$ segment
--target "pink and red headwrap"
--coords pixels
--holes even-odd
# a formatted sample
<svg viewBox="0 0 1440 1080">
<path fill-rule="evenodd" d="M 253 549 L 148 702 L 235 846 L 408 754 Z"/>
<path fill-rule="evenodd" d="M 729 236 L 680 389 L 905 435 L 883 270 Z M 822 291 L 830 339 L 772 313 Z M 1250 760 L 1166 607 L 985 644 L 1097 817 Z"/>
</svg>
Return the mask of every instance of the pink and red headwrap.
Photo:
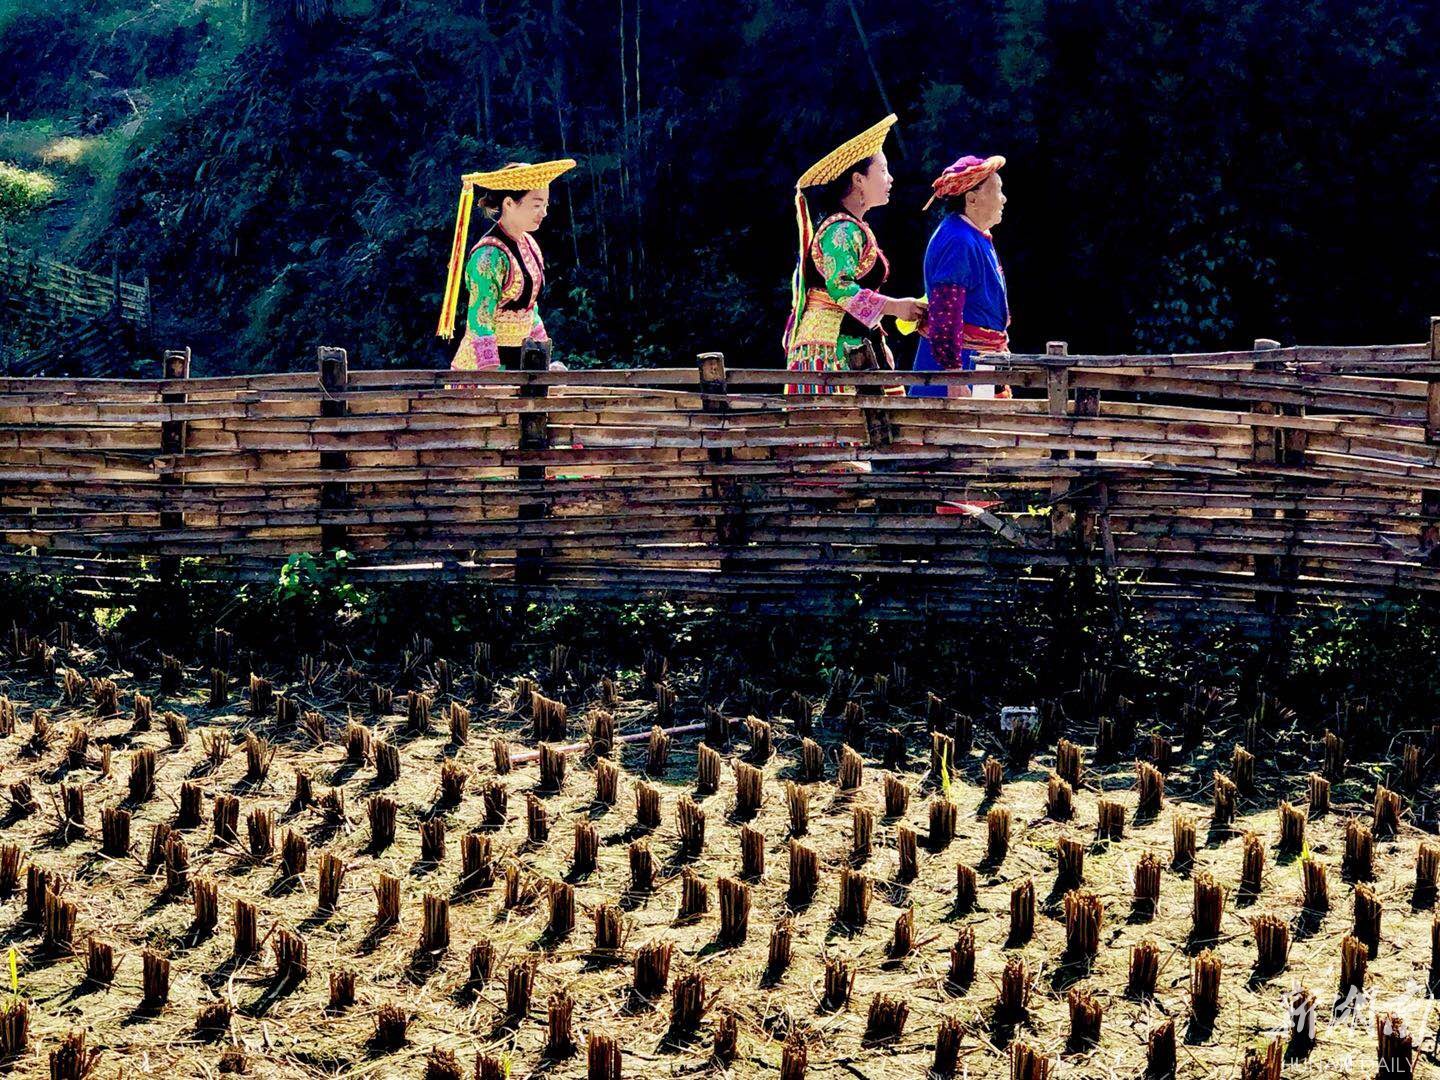
<svg viewBox="0 0 1440 1080">
<path fill-rule="evenodd" d="M 929 207 L 935 198 L 948 198 L 958 196 L 978 186 L 1004 166 L 1006 159 L 1002 156 L 993 156 L 982 158 L 972 155 L 967 155 L 960 158 L 942 171 L 932 184 L 933 193 L 925 208 Z"/>
</svg>

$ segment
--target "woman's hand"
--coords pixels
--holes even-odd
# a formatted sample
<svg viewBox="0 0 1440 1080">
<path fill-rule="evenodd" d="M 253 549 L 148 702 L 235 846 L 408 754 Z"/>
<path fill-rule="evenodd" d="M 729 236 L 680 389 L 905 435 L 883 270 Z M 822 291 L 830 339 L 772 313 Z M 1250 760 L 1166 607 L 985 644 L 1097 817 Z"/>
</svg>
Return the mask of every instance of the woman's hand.
<svg viewBox="0 0 1440 1080">
<path fill-rule="evenodd" d="M 887 300 L 883 308 L 883 313 L 909 322 L 918 323 L 923 321 L 927 308 L 926 303 L 918 298 L 910 297 L 908 298 L 892 298 Z"/>
</svg>

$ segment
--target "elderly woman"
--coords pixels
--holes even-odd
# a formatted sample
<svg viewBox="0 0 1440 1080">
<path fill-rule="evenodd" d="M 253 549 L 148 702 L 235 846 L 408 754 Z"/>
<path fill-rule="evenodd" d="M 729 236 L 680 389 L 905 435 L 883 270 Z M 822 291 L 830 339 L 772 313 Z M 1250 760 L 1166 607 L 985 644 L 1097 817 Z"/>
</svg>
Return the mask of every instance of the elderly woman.
<svg viewBox="0 0 1440 1080">
<path fill-rule="evenodd" d="M 924 304 L 913 298 L 892 298 L 879 292 L 888 275 L 888 263 L 864 217 L 870 209 L 888 203 L 893 182 L 882 147 L 886 134 L 897 119 L 893 114 L 822 158 L 799 178 L 796 187 L 796 209 L 800 243 L 798 263 L 792 281 L 792 309 L 784 337 L 788 370 L 801 373 L 848 370 L 847 352 L 869 341 L 879 362 L 894 368 L 879 320 L 885 315 L 914 320 L 923 318 Z M 797 381 L 786 385 L 786 393 L 814 394 L 852 389 Z M 821 217 L 813 226 L 809 202 L 813 200 Z"/>
<path fill-rule="evenodd" d="M 931 202 L 941 199 L 946 213 L 928 243 L 924 261 L 924 276 L 929 309 L 914 363 L 914 371 L 975 370 L 977 355 L 1008 353 L 1009 308 L 1004 274 L 989 231 L 1001 221 L 1006 200 L 999 171 L 1005 158 L 966 156 L 953 163 L 934 181 Z M 947 396 L 947 387 L 911 385 L 910 396 Z M 973 388 L 964 385 L 955 389 L 958 396 L 970 396 Z M 1009 388 L 1002 388 L 996 396 L 1009 397 Z"/>
<path fill-rule="evenodd" d="M 544 261 L 534 235 L 547 215 L 550 182 L 575 166 L 574 160 L 565 159 L 537 164 L 510 164 L 499 170 L 462 176 L 463 186 L 438 331 L 439 336 L 449 339 L 453 334 L 463 260 L 463 277 L 470 296 L 465 332 L 450 366 L 455 370 L 517 369 L 525 343 L 549 341 L 537 306 L 544 281 Z M 466 254 L 470 210 L 477 192 L 481 207 L 493 225 Z"/>
</svg>

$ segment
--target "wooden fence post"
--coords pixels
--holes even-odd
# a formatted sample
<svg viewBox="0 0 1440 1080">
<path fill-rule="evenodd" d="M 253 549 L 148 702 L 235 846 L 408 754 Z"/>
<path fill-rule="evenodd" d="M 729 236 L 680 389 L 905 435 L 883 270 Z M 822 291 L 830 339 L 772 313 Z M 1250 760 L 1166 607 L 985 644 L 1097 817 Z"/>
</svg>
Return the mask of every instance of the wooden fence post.
<svg viewBox="0 0 1440 1080">
<path fill-rule="evenodd" d="M 318 350 L 318 363 L 322 395 L 320 405 L 321 419 L 341 418 L 347 415 L 348 404 L 343 396 L 348 382 L 348 355 L 344 348 L 321 346 Z M 322 481 L 320 488 L 320 507 L 322 518 L 330 511 L 342 511 L 353 505 L 348 486 L 338 480 Z M 321 521 L 321 549 L 327 551 L 346 548 L 348 544 L 348 527 L 342 523 Z M 349 467 L 349 452 L 338 450 L 321 450 L 318 465 L 322 471 L 341 473 Z"/>
<path fill-rule="evenodd" d="M 1058 361 L 1068 356 L 1068 344 L 1063 341 L 1049 341 L 1046 345 L 1046 355 L 1057 360 L 1046 364 L 1047 413 L 1054 418 L 1064 418 L 1067 414 L 1069 391 L 1069 365 Z M 1075 510 L 1069 499 L 1071 485 L 1068 480 L 1056 479 L 1051 484 L 1051 536 L 1057 542 L 1073 535 L 1075 523 Z M 1052 461 L 1068 460 L 1069 452 L 1062 449 L 1052 449 L 1049 454 Z"/>
<path fill-rule="evenodd" d="M 1056 362 L 1047 364 L 1046 369 L 1048 414 L 1053 417 L 1061 417 L 1066 416 L 1069 392 L 1069 364 Z M 1063 341 L 1049 341 L 1046 345 L 1046 355 L 1053 358 L 1068 358 L 1068 344 Z M 1067 452 L 1062 450 L 1051 450 L 1052 459 L 1058 460 L 1067 456 Z"/>
<path fill-rule="evenodd" d="M 188 421 L 166 419 L 161 422 L 160 443 L 162 455 L 173 458 L 183 456 L 187 450 Z M 167 380 L 187 380 L 190 376 L 191 354 L 189 347 L 166 350 L 163 355 L 163 377 Z M 159 482 L 167 506 L 171 504 L 171 496 L 178 494 L 176 490 L 184 481 L 184 470 L 171 465 L 160 471 Z M 171 508 L 160 512 L 159 523 L 161 531 L 184 529 L 184 510 Z M 161 577 L 173 578 L 178 574 L 180 562 L 179 556 L 168 556 L 160 559 L 158 564 Z M 165 405 L 185 404 L 188 400 L 188 394 L 182 390 L 167 390 L 161 393 L 161 403 Z"/>
<path fill-rule="evenodd" d="M 720 508 L 715 515 L 716 541 L 727 552 L 721 556 L 721 573 L 730 573 L 738 568 L 729 550 L 743 543 L 743 509 L 739 497 L 740 487 L 734 477 L 727 475 L 712 476 L 710 487 L 712 497 Z M 711 415 L 723 415 L 729 413 L 729 405 L 724 399 L 728 392 L 728 377 L 723 352 L 705 352 L 697 355 L 700 391 L 702 395 L 702 412 Z M 713 447 L 706 450 L 709 464 L 722 467 L 733 463 L 733 451 L 728 447 Z"/>
<path fill-rule="evenodd" d="M 1429 445 L 1440 445 L 1440 374 L 1436 370 L 1440 365 L 1440 316 L 1431 316 L 1429 337 L 1432 370 L 1429 376 L 1427 392 L 1426 440 Z M 1440 517 L 1440 489 L 1427 489 L 1422 494 L 1422 513 L 1428 517 Z"/>
<path fill-rule="evenodd" d="M 516 547 L 515 582 L 519 585 L 536 585 L 544 582 L 546 539 L 540 537 L 518 541 Z M 544 451 L 550 448 L 548 412 L 537 408 L 520 412 L 519 447 L 521 451 Z M 550 356 L 550 343 L 527 341 L 523 347 L 520 370 L 529 373 L 548 371 Z M 520 502 L 517 508 L 517 517 L 520 522 L 541 520 L 549 516 L 548 503 L 542 498 Z M 519 386 L 518 397 L 523 400 L 548 398 L 548 385 L 529 378 Z M 521 465 L 517 469 L 518 480 L 537 480 L 543 482 L 546 476 L 546 465 Z"/>
<path fill-rule="evenodd" d="M 1075 386 L 1074 391 L 1074 417 L 1082 419 L 1091 419 L 1100 417 L 1101 407 L 1101 393 L 1099 387 L 1085 387 Z M 1073 456 L 1078 460 L 1095 460 L 1098 456 L 1098 452 L 1091 450 L 1076 450 Z"/>
<path fill-rule="evenodd" d="M 1286 590 L 1280 596 L 1277 608 L 1286 614 L 1293 614 L 1298 600 L 1291 590 L 1298 581 L 1301 571 L 1300 546 L 1302 542 L 1301 536 L 1309 513 L 1301 506 L 1286 508 L 1281 517 L 1291 526 L 1286 542 L 1286 551 L 1279 564 L 1279 577 Z M 1288 468 L 1300 469 L 1305 466 L 1308 447 L 1308 432 L 1300 427 L 1280 429 L 1278 443 L 1281 464 Z M 1302 419 L 1306 416 L 1306 406 L 1302 403 L 1281 405 L 1281 415 Z"/>
<path fill-rule="evenodd" d="M 1280 463 L 1280 428 L 1267 424 L 1252 425 L 1252 464 L 1258 468 L 1272 468 Z M 1276 586 L 1280 580 L 1280 561 L 1277 555 L 1257 554 L 1252 557 L 1254 577 L 1257 585 Z M 1257 608 L 1268 615 L 1277 612 L 1277 595 L 1272 589 L 1256 589 L 1255 598 Z M 1250 410 L 1253 415 L 1276 416 L 1279 411 L 1275 403 L 1267 400 L 1253 402 Z M 1283 362 L 1257 359 L 1252 363 L 1255 372 L 1275 372 L 1283 369 Z M 1274 339 L 1260 338 L 1254 340 L 1253 349 L 1257 354 L 1280 349 L 1280 343 Z M 1255 508 L 1250 511 L 1253 520 L 1275 520 L 1278 512 L 1272 508 Z"/>
<path fill-rule="evenodd" d="M 1252 461 L 1259 465 L 1273 465 L 1279 462 L 1279 429 L 1270 425 L 1252 427 Z M 1283 361 L 1257 360 L 1252 363 L 1255 372 L 1275 372 L 1283 370 Z M 1257 401 L 1252 404 L 1251 414 L 1275 415 L 1279 412 L 1276 404 L 1270 401 Z M 1280 343 L 1273 339 L 1259 338 L 1254 340 L 1253 349 L 1256 353 L 1280 349 Z"/>
<path fill-rule="evenodd" d="M 118 321 L 123 315 L 123 310 L 121 288 L 121 275 L 118 256 L 112 259 L 111 302 L 111 315 Z"/>
<path fill-rule="evenodd" d="M 1087 548 L 1093 547 L 1096 532 L 1100 535 L 1102 557 L 1107 572 L 1114 569 L 1116 554 L 1109 516 L 1109 490 L 1107 481 L 1097 474 L 1092 497 L 1087 497 L 1083 503 L 1078 524 L 1079 535 Z M 1097 387 L 1083 387 L 1073 385 L 1073 414 L 1076 419 L 1097 419 L 1101 412 L 1101 390 Z M 1098 460 L 1098 452 L 1091 450 L 1075 450 L 1073 456 L 1077 460 Z"/>
</svg>

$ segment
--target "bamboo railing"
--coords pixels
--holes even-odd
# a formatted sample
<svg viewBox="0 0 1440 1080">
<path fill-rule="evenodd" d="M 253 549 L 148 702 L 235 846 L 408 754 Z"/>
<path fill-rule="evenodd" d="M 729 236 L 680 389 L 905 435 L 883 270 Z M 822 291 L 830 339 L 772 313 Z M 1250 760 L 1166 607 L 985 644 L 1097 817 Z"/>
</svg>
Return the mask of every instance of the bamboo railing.
<svg viewBox="0 0 1440 1080">
<path fill-rule="evenodd" d="M 10 245 L 0 237 L 0 320 L 7 326 L 7 347 L 2 370 L 10 376 L 71 375 L 109 377 L 132 372 L 134 358 L 151 356 L 152 307 L 148 276 L 141 285 L 123 282 L 116 262 L 109 277 L 93 274 Z"/>
<path fill-rule="evenodd" d="M 17 248 L 0 238 L 0 284 L 11 298 L 19 297 L 53 321 L 66 323 L 93 319 L 117 310 L 124 319 L 147 331 L 152 322 L 151 300 L 148 277 L 139 284 L 122 281 L 117 262 L 110 276 L 99 275 L 64 264 L 25 249 Z"/>
<path fill-rule="evenodd" d="M 1314 603 L 1374 600 L 1402 591 L 1440 591 L 1440 318 L 1425 343 L 1403 346 L 1287 349 L 1261 340 L 1252 351 L 1169 356 L 1072 356 L 1057 342 L 1042 355 L 1009 357 L 995 373 L 926 374 L 862 371 L 815 377 L 856 394 L 784 397 L 777 370 L 728 370 L 720 354 L 703 354 L 692 368 L 550 372 L 536 353 L 519 372 L 349 371 L 343 349 L 320 349 L 319 372 L 190 379 L 188 351 L 167 353 L 163 379 L 0 379 L 0 565 L 117 578 L 191 557 L 205 574 L 269 578 L 289 553 L 341 547 L 354 554 L 353 573 L 374 580 L 477 578 L 507 592 L 541 590 L 558 597 L 676 595 L 782 611 L 866 603 L 911 614 L 957 611 L 1024 596 L 1075 564 L 1089 564 L 1157 612 L 1275 617 Z M 883 389 L 908 382 L 1010 384 L 1012 400 L 910 398 Z"/>
</svg>

